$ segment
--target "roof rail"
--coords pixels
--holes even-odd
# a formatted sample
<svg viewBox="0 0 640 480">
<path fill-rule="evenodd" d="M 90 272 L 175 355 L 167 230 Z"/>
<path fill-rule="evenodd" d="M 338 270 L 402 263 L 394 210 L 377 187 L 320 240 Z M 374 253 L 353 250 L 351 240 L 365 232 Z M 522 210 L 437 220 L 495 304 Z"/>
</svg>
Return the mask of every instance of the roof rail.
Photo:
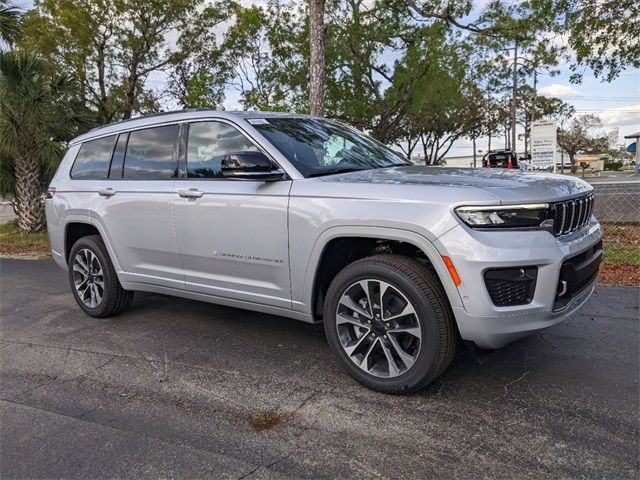
<svg viewBox="0 0 640 480">
<path fill-rule="evenodd" d="M 145 115 L 118 121 L 96 127 L 88 131 L 87 133 L 97 130 L 101 129 L 107 126 L 120 125 L 129 122 L 137 120 L 153 118 L 171 114 L 204 111 L 211 111 L 211 109 L 205 108 L 192 108 L 190 109 L 174 110 L 156 113 L 155 114 Z"/>
</svg>

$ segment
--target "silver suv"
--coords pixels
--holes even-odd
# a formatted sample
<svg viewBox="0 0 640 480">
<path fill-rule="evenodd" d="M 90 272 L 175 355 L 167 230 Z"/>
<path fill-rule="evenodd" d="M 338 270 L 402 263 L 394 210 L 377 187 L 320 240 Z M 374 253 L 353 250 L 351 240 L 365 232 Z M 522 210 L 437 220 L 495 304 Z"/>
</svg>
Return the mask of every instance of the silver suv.
<svg viewBox="0 0 640 480">
<path fill-rule="evenodd" d="M 357 380 L 376 390 L 392 393 L 415 392 L 440 375 L 450 363 L 460 338 L 483 348 L 496 348 L 569 317 L 590 297 L 601 259 L 601 228 L 593 216 L 592 187 L 581 180 L 553 175 L 536 175 L 504 170 L 436 168 L 412 165 L 395 152 L 349 126 L 329 120 L 290 114 L 183 111 L 125 121 L 94 130 L 73 140 L 49 188 L 46 213 L 55 261 L 67 271 L 75 300 L 89 316 L 105 317 L 121 313 L 130 305 L 134 291 L 151 291 L 294 318 L 307 322 L 323 322 L 328 342 L 345 369 Z"/>
</svg>

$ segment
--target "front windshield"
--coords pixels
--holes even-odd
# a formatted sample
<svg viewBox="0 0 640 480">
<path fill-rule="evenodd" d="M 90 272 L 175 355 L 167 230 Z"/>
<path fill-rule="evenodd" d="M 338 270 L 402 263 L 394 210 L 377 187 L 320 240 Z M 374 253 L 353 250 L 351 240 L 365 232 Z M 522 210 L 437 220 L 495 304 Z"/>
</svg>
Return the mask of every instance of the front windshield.
<svg viewBox="0 0 640 480">
<path fill-rule="evenodd" d="M 397 153 L 367 136 L 339 123 L 313 118 L 270 118 L 251 121 L 254 127 L 272 143 L 304 177 L 325 175 L 349 171 L 383 168 L 393 166 L 408 165 L 408 162 Z"/>
</svg>

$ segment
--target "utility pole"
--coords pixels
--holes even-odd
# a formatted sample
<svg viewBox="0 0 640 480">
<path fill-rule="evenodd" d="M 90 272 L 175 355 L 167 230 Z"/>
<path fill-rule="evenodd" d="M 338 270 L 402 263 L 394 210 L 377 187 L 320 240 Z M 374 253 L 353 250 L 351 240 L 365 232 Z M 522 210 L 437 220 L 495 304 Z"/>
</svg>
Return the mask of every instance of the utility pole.
<svg viewBox="0 0 640 480">
<path fill-rule="evenodd" d="M 517 37 L 514 42 L 514 53 L 512 87 L 512 94 L 511 117 L 511 148 L 515 153 L 516 149 L 516 121 L 517 99 L 517 76 L 518 54 L 518 42 Z"/>
<path fill-rule="evenodd" d="M 531 135 L 530 134 L 532 124 L 537 120 L 537 74 L 538 76 L 537 66 L 535 66 L 533 72 L 533 96 L 531 104 L 531 112 L 525 112 L 525 132 L 524 136 L 525 142 L 524 149 L 525 155 L 530 155 L 530 149 L 529 147 Z"/>
<path fill-rule="evenodd" d="M 309 0 L 310 40 L 310 68 L 309 105 L 311 115 L 324 117 L 325 72 L 325 47 L 324 43 L 325 31 L 324 17 L 325 7 L 325 0 Z"/>
</svg>

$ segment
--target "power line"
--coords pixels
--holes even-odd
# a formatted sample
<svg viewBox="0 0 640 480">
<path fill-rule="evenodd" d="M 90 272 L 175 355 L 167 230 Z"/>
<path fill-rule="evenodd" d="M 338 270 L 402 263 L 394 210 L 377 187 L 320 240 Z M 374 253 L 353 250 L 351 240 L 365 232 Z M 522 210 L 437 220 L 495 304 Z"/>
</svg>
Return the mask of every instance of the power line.
<svg viewBox="0 0 640 480">
<path fill-rule="evenodd" d="M 581 97 L 578 97 L 569 99 L 571 101 L 578 101 L 582 100 L 589 101 L 622 101 L 626 102 L 635 101 L 640 101 L 640 98 L 597 98 Z"/>
<path fill-rule="evenodd" d="M 579 112 L 602 112 L 621 113 L 640 113 L 640 110 L 622 110 L 602 109 L 577 109 L 574 111 Z"/>
</svg>

